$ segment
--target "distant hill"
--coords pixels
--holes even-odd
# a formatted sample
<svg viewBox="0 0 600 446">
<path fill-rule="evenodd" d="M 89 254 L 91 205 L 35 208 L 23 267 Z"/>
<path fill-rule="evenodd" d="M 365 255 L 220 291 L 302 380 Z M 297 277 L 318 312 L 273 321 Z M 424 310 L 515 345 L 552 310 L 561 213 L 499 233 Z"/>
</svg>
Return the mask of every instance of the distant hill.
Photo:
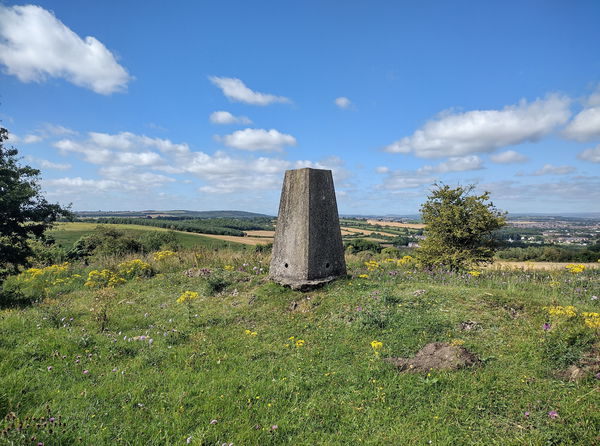
<svg viewBox="0 0 600 446">
<path fill-rule="evenodd" d="M 215 218 L 245 218 L 272 217 L 268 215 L 243 211 L 229 210 L 205 211 L 173 210 L 143 210 L 141 211 L 76 211 L 75 213 L 78 218 L 120 217 L 139 218 L 151 218 L 166 217 L 210 219 Z"/>
</svg>

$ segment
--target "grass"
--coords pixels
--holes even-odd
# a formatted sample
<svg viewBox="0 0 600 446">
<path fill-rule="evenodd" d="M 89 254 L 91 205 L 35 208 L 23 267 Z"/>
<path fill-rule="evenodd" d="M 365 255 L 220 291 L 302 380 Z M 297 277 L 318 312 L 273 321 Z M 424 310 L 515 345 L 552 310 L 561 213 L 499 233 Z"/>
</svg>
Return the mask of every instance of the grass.
<svg viewBox="0 0 600 446">
<path fill-rule="evenodd" d="M 51 230 L 46 233 L 55 239 L 57 244 L 66 248 L 71 248 L 76 241 L 81 237 L 90 234 L 99 224 L 95 223 L 73 222 L 68 223 L 59 223 Z M 240 245 L 228 239 L 224 241 L 217 238 L 209 237 L 193 233 L 178 231 L 172 231 L 176 233 L 178 240 L 184 248 L 201 248 L 201 247 L 222 249 L 223 248 L 235 248 Z M 148 231 L 168 231 L 167 229 L 148 226 L 121 224 L 102 224 L 102 225 L 125 231 L 134 235 L 138 235 Z"/>
<path fill-rule="evenodd" d="M 0 436 L 0 444 L 37 444 L 21 440 L 23 436 L 54 445 L 182 445 L 188 438 L 192 445 L 270 445 L 497 444 L 597 444 L 600 427 L 599 381 L 592 376 L 576 383 L 560 379 L 556 373 L 598 343 L 598 333 L 584 327 L 579 317 L 552 321 L 544 307 L 552 304 L 575 305 L 578 311 L 598 311 L 599 270 L 569 276 L 566 272 L 484 271 L 479 277 L 423 273 L 409 266 L 399 268 L 383 262 L 375 271 L 366 271 L 363 257 L 348 257 L 350 277 L 308 293 L 295 292 L 272 283 L 265 277 L 268 258 L 256 253 L 203 251 L 183 253 L 160 264 L 148 259 L 157 273 L 152 278 L 131 280 L 110 293 L 87 289 L 79 283 L 49 287 L 46 297 L 30 305 L 0 309 L 0 416 L 12 413 L 20 419 L 45 416 L 46 425 Z M 401 374 L 374 354 L 370 344 L 374 339 L 383 342 L 381 357 L 412 355 L 429 342 L 455 340 L 483 359 L 479 367 L 452 372 L 432 371 L 427 374 Z M 184 291 L 198 291 L 200 298 L 180 304 L 175 301 Z M 106 304 L 106 331 L 99 330 L 98 309 Z M 188 277 L 182 272 L 193 266 L 207 269 L 198 277 Z M 111 265 L 93 264 L 89 268 L 75 264 L 68 274 Z M 49 415 L 65 424 L 49 434 Z M 478 329 L 465 331 L 460 328 L 463 321 L 477 321 Z M 550 320 L 553 328 L 546 332 L 541 326 Z M 0 421 L 0 431 L 11 424 Z"/>
</svg>

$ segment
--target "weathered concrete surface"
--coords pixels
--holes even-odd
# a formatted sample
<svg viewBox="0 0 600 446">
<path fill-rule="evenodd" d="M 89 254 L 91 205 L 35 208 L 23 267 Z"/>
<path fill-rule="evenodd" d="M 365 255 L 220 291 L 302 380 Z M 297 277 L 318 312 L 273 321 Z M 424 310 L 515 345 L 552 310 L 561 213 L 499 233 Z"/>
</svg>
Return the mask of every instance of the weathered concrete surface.
<svg viewBox="0 0 600 446">
<path fill-rule="evenodd" d="M 335 279 L 346 274 L 346 268 L 334 187 L 331 171 L 318 169 L 307 168 L 286 171 L 281 196 L 278 220 L 274 240 L 273 253 L 270 266 L 270 276 L 272 280 L 295 289 L 307 289 Z"/>
</svg>

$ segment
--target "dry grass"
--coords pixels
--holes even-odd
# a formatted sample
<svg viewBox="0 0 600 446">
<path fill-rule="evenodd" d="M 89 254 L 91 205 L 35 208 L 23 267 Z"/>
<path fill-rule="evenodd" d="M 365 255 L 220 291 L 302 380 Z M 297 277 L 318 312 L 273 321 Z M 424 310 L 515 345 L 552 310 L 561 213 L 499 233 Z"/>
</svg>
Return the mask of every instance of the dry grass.
<svg viewBox="0 0 600 446">
<path fill-rule="evenodd" d="M 416 224 L 404 223 L 384 221 L 374 220 L 367 220 L 367 223 L 373 225 L 387 226 L 394 227 L 406 228 L 417 229 L 421 229 L 425 228 L 425 224 Z"/>
<path fill-rule="evenodd" d="M 487 269 L 498 270 L 565 270 L 565 266 L 574 263 L 580 263 L 578 262 L 541 262 L 525 261 L 521 262 L 511 261 L 495 261 L 494 263 L 486 267 Z M 583 263 L 587 269 L 591 269 L 600 268 L 600 263 L 596 262 L 597 263 Z"/>
</svg>

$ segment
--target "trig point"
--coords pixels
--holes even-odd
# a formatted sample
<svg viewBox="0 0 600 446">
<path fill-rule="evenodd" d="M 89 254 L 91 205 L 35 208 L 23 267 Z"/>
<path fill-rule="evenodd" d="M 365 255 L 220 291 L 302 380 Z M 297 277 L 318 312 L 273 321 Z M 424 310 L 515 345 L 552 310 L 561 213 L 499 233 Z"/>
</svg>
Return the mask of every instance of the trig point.
<svg viewBox="0 0 600 446">
<path fill-rule="evenodd" d="M 346 274 L 346 267 L 332 174 L 330 170 L 304 168 L 285 172 L 270 268 L 270 278 L 280 284 L 289 286 L 293 289 L 307 289 L 333 280 Z"/>
</svg>

